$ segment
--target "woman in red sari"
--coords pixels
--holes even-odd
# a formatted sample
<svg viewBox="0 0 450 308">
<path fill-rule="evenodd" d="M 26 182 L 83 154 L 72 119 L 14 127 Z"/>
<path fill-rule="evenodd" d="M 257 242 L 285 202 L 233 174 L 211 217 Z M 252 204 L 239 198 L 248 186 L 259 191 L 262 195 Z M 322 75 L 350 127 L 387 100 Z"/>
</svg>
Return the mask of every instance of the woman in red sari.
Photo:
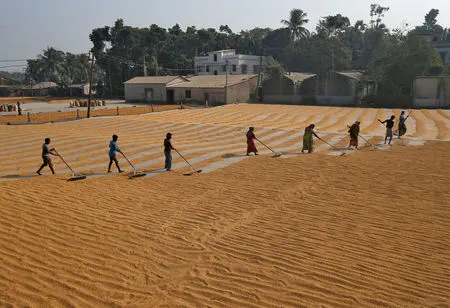
<svg viewBox="0 0 450 308">
<path fill-rule="evenodd" d="M 258 151 L 255 145 L 255 141 L 256 137 L 254 133 L 254 127 L 250 127 L 246 135 L 247 139 L 247 156 L 249 156 L 249 154 L 253 152 L 256 155 L 258 155 Z"/>
</svg>

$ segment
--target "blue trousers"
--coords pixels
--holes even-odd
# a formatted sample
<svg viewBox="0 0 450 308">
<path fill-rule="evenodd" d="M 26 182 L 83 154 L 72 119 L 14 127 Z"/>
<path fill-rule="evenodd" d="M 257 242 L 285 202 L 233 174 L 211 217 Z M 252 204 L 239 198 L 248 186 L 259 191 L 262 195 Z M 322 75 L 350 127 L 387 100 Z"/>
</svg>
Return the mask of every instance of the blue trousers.
<svg viewBox="0 0 450 308">
<path fill-rule="evenodd" d="M 172 155 L 170 150 L 168 151 L 165 150 L 164 152 L 165 156 L 165 167 L 163 167 L 169 171 L 171 170 L 172 166 Z"/>
</svg>

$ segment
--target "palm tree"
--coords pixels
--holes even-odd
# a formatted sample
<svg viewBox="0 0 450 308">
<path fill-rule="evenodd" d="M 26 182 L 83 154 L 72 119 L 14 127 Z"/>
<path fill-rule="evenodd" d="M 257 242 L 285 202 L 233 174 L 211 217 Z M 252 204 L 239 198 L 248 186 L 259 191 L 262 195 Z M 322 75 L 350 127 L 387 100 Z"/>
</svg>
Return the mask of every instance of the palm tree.
<svg viewBox="0 0 450 308">
<path fill-rule="evenodd" d="M 40 66 L 40 70 L 43 76 L 49 81 L 58 82 L 60 75 L 63 70 L 64 52 L 55 49 L 49 46 L 43 53 L 43 54 L 38 56 Z"/>
<path fill-rule="evenodd" d="M 289 29 L 291 37 L 291 45 L 296 39 L 300 38 L 304 38 L 309 36 L 309 31 L 303 26 L 310 20 L 306 19 L 307 15 L 303 10 L 299 9 L 293 9 L 290 13 L 290 19 L 288 20 L 282 20 L 281 23 L 283 24 Z"/>
</svg>

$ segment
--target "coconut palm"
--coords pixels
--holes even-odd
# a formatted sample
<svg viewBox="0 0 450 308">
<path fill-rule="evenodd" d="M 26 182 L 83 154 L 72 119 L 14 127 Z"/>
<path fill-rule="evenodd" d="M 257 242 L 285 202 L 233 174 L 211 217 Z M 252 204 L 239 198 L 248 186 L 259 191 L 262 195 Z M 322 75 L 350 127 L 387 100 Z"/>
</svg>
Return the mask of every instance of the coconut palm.
<svg viewBox="0 0 450 308">
<path fill-rule="evenodd" d="M 299 9 L 293 9 L 290 13 L 290 19 L 288 20 L 282 20 L 281 23 L 283 24 L 289 29 L 291 37 L 291 43 L 293 43 L 296 39 L 306 37 L 310 36 L 309 35 L 309 31 L 303 26 L 310 20 L 306 19 L 307 15 L 303 10 Z"/>
<path fill-rule="evenodd" d="M 58 82 L 61 76 L 61 73 L 64 69 L 63 65 L 64 59 L 64 52 L 55 49 L 49 46 L 43 53 L 43 54 L 38 56 L 39 60 L 40 71 L 43 76 L 49 81 Z"/>
</svg>

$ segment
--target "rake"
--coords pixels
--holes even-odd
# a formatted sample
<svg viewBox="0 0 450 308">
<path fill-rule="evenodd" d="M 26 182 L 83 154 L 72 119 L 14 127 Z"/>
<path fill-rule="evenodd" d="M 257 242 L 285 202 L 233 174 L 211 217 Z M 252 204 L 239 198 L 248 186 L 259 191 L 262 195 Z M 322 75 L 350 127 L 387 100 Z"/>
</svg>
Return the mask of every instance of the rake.
<svg viewBox="0 0 450 308">
<path fill-rule="evenodd" d="M 73 181 L 86 179 L 87 177 L 87 176 L 74 171 L 64 159 L 56 150 L 54 150 L 55 152 L 58 156 L 64 163 L 69 169 L 72 173 L 72 177 L 67 181 Z"/>
<path fill-rule="evenodd" d="M 137 169 L 126 156 L 122 151 L 121 153 L 123 156 L 127 161 L 129 163 L 133 170 L 133 174 L 129 176 L 130 179 L 133 178 L 141 177 L 146 176 L 146 173 L 143 172 Z"/>
<path fill-rule="evenodd" d="M 347 154 L 344 152 L 343 152 L 330 143 L 321 138 L 317 136 L 317 138 L 334 149 L 335 150 L 339 152 L 340 152 L 342 153 L 338 156 L 343 156 Z"/>
<path fill-rule="evenodd" d="M 274 153 L 273 158 L 280 157 L 282 154 L 275 151 L 268 146 L 258 139 L 257 138 L 255 139 L 259 142 L 265 147 L 271 151 L 272 151 L 273 155 Z"/>
<path fill-rule="evenodd" d="M 179 151 L 175 149 L 175 150 L 180 157 L 190 166 L 191 170 L 191 172 L 184 173 L 184 175 L 189 176 L 197 173 L 201 173 L 203 171 L 200 169 L 195 169 L 189 162 Z"/>
</svg>

